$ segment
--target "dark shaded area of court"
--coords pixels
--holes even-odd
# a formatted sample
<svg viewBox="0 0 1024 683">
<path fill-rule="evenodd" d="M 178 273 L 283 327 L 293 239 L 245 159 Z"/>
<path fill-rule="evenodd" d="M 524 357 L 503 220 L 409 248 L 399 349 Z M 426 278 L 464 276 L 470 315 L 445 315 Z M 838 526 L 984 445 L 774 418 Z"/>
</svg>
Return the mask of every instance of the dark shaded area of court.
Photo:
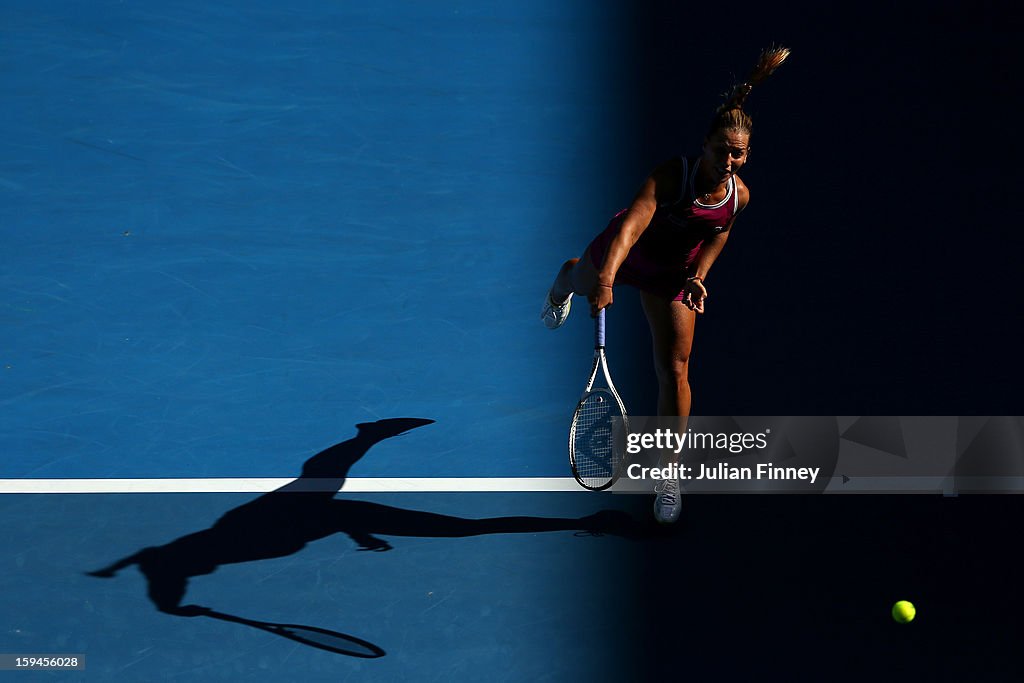
<svg viewBox="0 0 1024 683">
<path fill-rule="evenodd" d="M 1017 612 L 1024 599 L 1020 583 L 1021 562 L 1005 523 L 1021 518 L 1024 508 L 1019 496 L 733 496 L 688 496 L 686 521 L 672 542 L 644 544 L 630 575 L 662 578 L 641 583 L 637 621 L 648 656 L 636 668 L 645 679 L 778 678 L 797 680 L 1016 680 L 1024 670 L 1017 648 L 1021 630 Z M 914 621 L 905 625 L 894 622 L 889 609 L 898 599 L 913 599 L 918 611 Z"/>
</svg>

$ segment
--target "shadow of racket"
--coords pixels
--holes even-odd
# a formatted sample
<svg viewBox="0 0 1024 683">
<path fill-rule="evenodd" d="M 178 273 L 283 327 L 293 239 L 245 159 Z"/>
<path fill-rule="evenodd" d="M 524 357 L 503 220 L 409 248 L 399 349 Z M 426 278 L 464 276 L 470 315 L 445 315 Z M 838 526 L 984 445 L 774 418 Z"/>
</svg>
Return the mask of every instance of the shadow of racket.
<svg viewBox="0 0 1024 683">
<path fill-rule="evenodd" d="M 376 645 L 360 638 L 322 628 L 295 624 L 285 624 L 257 621 L 219 612 L 208 608 L 191 605 L 182 607 L 183 616 L 203 616 L 252 627 L 313 647 L 333 653 L 360 658 L 379 658 L 386 654 L 384 650 Z"/>
</svg>

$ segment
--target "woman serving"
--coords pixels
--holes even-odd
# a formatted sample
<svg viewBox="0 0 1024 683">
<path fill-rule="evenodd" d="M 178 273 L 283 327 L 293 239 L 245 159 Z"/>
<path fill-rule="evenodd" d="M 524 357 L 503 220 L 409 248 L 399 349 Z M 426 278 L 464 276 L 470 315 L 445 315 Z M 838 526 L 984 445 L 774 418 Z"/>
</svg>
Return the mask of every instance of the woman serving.
<svg viewBox="0 0 1024 683">
<path fill-rule="evenodd" d="M 658 406 L 659 415 L 689 416 L 691 401 L 688 367 L 696 315 L 703 312 L 708 293 L 705 283 L 709 270 L 721 252 L 740 213 L 749 201 L 749 191 L 737 174 L 749 157 L 752 121 L 742 107 L 753 86 L 767 78 L 790 55 L 787 48 L 766 49 L 747 81 L 733 87 L 726 101 L 716 111 L 703 142 L 701 155 L 695 158 L 679 157 L 661 164 L 649 176 L 628 208 L 618 213 L 585 250 L 582 257 L 564 262 L 546 298 L 541 317 L 547 328 L 560 328 L 569 315 L 573 293 L 588 298 L 592 317 L 613 302 L 613 285 L 625 284 L 638 288 L 653 340 L 655 367 L 659 385 Z M 670 482 L 660 490 L 654 514 L 664 521 L 673 521 L 679 515 L 678 482 Z"/>
</svg>

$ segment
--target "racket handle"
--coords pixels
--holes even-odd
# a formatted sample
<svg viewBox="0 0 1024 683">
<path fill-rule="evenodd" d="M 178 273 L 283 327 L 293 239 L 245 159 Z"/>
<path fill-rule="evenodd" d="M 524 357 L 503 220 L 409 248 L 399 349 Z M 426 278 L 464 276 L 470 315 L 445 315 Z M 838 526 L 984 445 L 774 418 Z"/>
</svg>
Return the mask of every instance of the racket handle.
<svg viewBox="0 0 1024 683">
<path fill-rule="evenodd" d="M 598 313 L 595 319 L 595 349 L 603 349 L 605 346 L 605 315 L 606 309 L 601 309 Z"/>
</svg>

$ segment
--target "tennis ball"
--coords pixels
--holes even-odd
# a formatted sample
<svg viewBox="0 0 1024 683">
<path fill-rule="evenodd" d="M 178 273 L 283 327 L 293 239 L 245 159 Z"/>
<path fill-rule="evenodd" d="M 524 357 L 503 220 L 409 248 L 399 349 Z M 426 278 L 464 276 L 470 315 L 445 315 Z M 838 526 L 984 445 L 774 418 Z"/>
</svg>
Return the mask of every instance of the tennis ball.
<svg viewBox="0 0 1024 683">
<path fill-rule="evenodd" d="M 892 608 L 892 616 L 895 621 L 899 623 L 908 623 L 912 621 L 916 614 L 916 607 L 909 601 L 902 600 L 895 603 Z"/>
</svg>

